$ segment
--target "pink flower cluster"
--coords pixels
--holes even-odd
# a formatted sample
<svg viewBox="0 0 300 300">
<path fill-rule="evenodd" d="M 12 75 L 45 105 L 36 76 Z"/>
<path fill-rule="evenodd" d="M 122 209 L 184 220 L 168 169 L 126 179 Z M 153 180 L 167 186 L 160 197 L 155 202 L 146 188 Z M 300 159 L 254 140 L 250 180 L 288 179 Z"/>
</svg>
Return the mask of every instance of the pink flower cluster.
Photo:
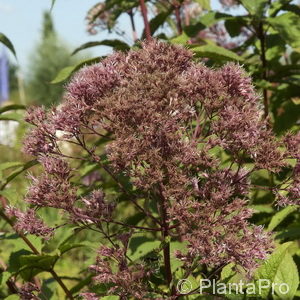
<svg viewBox="0 0 300 300">
<path fill-rule="evenodd" d="M 253 213 L 247 206 L 253 187 L 250 176 L 261 169 L 276 173 L 288 167 L 292 170 L 293 164 L 289 165 L 288 158 L 298 161 L 297 167 L 292 173 L 290 181 L 284 183 L 286 194 L 282 195 L 283 186 L 271 187 L 272 191 L 279 195 L 281 204 L 299 203 L 299 136 L 288 135 L 284 140 L 275 137 L 262 116 L 259 97 L 255 92 L 250 78 L 240 66 L 230 63 L 218 69 L 212 69 L 193 61 L 193 54 L 184 48 L 153 40 L 143 44 L 141 49 L 111 55 L 98 64 L 81 69 L 68 84 L 64 102 L 59 106 L 47 112 L 39 107 L 29 112 L 27 121 L 36 126 L 28 135 L 24 144 L 25 152 L 39 157 L 46 172 L 38 178 L 34 178 L 26 199 L 29 203 L 39 206 L 48 206 L 63 209 L 69 213 L 74 222 L 101 224 L 101 222 L 114 222 L 112 212 L 116 205 L 105 200 L 102 192 L 96 191 L 89 196 L 80 198 L 71 182 L 72 171 L 65 159 L 75 158 L 65 153 L 61 146 L 62 142 L 81 148 L 95 162 L 117 181 L 119 175 L 127 176 L 137 192 L 130 201 L 151 221 L 156 220 L 164 235 L 187 243 L 187 253 L 176 253 L 189 266 L 196 260 L 211 267 L 217 267 L 232 262 L 242 266 L 250 273 L 256 268 L 260 260 L 265 259 L 272 249 L 272 238 L 261 227 L 250 224 L 249 219 Z M 96 281 L 113 284 L 112 292 L 141 299 L 143 294 L 135 294 L 144 289 L 140 285 L 149 274 L 142 266 L 128 266 L 125 254 L 120 255 L 119 248 L 101 248 L 97 262 L 92 268 L 96 273 Z M 86 141 L 87 138 L 107 138 L 106 151 L 109 165 L 102 164 L 100 148 L 90 146 Z M 161 215 L 157 217 L 138 204 L 136 200 L 146 198 L 157 203 Z M 108 257 L 113 257 L 119 267 L 118 273 L 113 272 Z M 126 193 L 126 188 L 118 181 L 121 193 Z M 227 163 L 221 158 L 227 156 Z M 125 225 L 117 221 L 119 226 Z"/>
</svg>

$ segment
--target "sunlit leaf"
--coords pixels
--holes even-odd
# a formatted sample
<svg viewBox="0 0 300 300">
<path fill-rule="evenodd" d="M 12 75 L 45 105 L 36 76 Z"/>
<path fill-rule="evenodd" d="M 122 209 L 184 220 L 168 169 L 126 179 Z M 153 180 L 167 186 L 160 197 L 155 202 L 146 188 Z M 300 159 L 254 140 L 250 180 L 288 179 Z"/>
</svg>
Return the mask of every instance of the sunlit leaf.
<svg viewBox="0 0 300 300">
<path fill-rule="evenodd" d="M 205 57 L 210 58 L 214 60 L 224 60 L 241 61 L 244 59 L 232 51 L 229 50 L 215 45 L 203 45 L 205 46 L 200 46 L 192 48 L 191 49 L 195 54 L 196 57 Z"/>
<path fill-rule="evenodd" d="M 94 58 L 82 61 L 78 64 L 74 66 L 70 66 L 63 68 L 51 82 L 53 84 L 55 84 L 63 82 L 70 78 L 74 73 L 82 67 L 88 65 L 90 65 L 98 62 L 102 59 L 99 57 L 95 57 L 97 58 Z"/>
<path fill-rule="evenodd" d="M 297 211 L 298 208 L 299 210 L 298 206 L 287 206 L 287 207 L 283 209 L 277 213 L 273 216 L 270 223 L 269 222 L 268 230 L 271 231 L 275 229 L 287 216 L 296 211 Z"/>
<path fill-rule="evenodd" d="M 298 48 L 296 47 L 300 47 L 300 38 L 299 40 L 300 32 L 300 17 L 296 14 L 292 12 L 288 12 L 278 16 L 275 18 L 268 18 L 268 22 L 274 29 L 278 31 L 278 32 L 285 41 L 293 47 Z"/>
</svg>

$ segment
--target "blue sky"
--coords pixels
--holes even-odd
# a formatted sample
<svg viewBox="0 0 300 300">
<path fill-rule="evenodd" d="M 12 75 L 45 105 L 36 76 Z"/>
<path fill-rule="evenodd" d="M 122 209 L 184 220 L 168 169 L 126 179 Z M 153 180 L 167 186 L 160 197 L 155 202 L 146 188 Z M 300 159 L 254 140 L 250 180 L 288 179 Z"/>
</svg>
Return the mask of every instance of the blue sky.
<svg viewBox="0 0 300 300">
<path fill-rule="evenodd" d="M 28 58 L 35 45 L 39 40 L 41 28 L 43 12 L 50 9 L 51 5 L 51 0 L 0 0 L 0 31 L 7 35 L 14 45 L 16 50 L 21 68 L 25 71 L 28 64 Z M 100 1 L 94 0 L 56 0 L 52 14 L 54 21 L 55 27 L 60 36 L 74 49 L 85 42 L 104 39 L 110 37 L 107 33 L 103 33 L 92 36 L 86 32 L 86 26 L 85 17 L 87 12 L 93 5 Z M 96 56 L 106 54 L 110 49 L 106 47 L 96 47 L 88 51 Z M 122 29 L 126 30 L 128 23 L 125 17 L 121 21 Z"/>
</svg>

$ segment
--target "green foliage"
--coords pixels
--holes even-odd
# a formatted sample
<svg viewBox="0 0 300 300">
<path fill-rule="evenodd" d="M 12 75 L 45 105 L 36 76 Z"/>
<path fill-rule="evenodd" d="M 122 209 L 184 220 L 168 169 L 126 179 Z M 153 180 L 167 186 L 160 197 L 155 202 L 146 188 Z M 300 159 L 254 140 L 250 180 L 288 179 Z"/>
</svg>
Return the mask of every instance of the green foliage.
<svg viewBox="0 0 300 300">
<path fill-rule="evenodd" d="M 281 245 L 274 251 L 270 257 L 257 271 L 256 276 L 256 280 L 263 279 L 268 280 L 272 283 L 278 283 L 276 284 L 286 283 L 290 287 L 288 294 L 284 295 L 285 299 L 293 299 L 299 284 L 299 279 L 297 267 L 294 262 L 291 255 L 288 250 L 292 243 L 290 242 Z M 271 285 L 270 288 L 262 289 L 261 297 L 267 300 L 271 291 Z M 279 292 L 275 285 L 275 290 L 278 296 L 284 297 Z"/>
<path fill-rule="evenodd" d="M 31 56 L 28 74 L 28 79 L 27 88 L 29 103 L 49 106 L 60 101 L 63 93 L 63 84 L 55 85 L 51 85 L 51 81 L 62 68 L 72 65 L 78 60 L 71 57 L 69 48 L 65 44 L 58 36 L 56 33 L 49 13 L 45 13 L 43 26 L 41 40 L 34 50 Z"/>
</svg>

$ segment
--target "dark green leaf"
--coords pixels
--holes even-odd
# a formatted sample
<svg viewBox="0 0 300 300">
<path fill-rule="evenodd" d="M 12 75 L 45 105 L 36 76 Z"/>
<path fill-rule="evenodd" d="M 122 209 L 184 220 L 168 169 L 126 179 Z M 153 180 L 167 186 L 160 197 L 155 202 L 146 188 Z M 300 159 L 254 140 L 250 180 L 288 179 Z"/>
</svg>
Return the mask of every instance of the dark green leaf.
<svg viewBox="0 0 300 300">
<path fill-rule="evenodd" d="M 56 0 L 51 0 L 51 6 L 50 11 L 52 11 L 54 7 Z"/>
<path fill-rule="evenodd" d="M 8 105 L 0 108 L 0 114 L 1 114 L 8 111 L 12 110 L 16 110 L 20 109 L 24 110 L 27 108 L 23 105 L 14 104 L 12 105 Z"/>
<path fill-rule="evenodd" d="M 225 21 L 225 25 L 226 29 L 231 37 L 235 37 L 239 35 L 241 32 L 242 27 L 246 26 L 247 24 L 248 19 L 246 17 L 240 16 L 235 16 L 237 17 L 227 18 Z"/>
<path fill-rule="evenodd" d="M 48 271 L 52 269 L 54 265 L 58 258 L 58 256 L 44 255 L 23 255 L 19 257 L 20 267 L 21 265 L 20 271 L 19 269 L 21 275 L 25 280 L 29 280 L 34 276 L 44 271 Z"/>
<path fill-rule="evenodd" d="M 192 25 L 186 26 L 184 28 L 184 32 L 188 35 L 186 36 L 192 37 L 196 36 L 199 32 L 200 31 L 205 29 L 206 27 L 205 25 L 199 22 L 197 23 Z"/>
<path fill-rule="evenodd" d="M 279 34 L 270 34 L 266 36 L 266 59 L 269 61 L 273 59 L 275 59 L 279 60 L 282 56 L 286 49 L 286 45 L 284 40 L 283 40 Z"/>
<path fill-rule="evenodd" d="M 87 286 L 91 283 L 93 275 L 92 274 L 87 276 L 86 277 L 73 287 L 71 287 L 73 288 L 69 291 L 73 294 L 78 292 L 83 288 L 86 286 Z"/>
<path fill-rule="evenodd" d="M 13 45 L 9 39 L 2 33 L 0 31 L 0 42 L 4 44 L 14 55 L 17 58 L 15 50 Z"/>
<path fill-rule="evenodd" d="M 105 40 L 97 42 L 98 41 L 92 42 L 88 42 L 75 49 L 72 54 L 73 55 L 82 50 L 97 46 L 108 46 L 113 48 L 116 50 L 125 51 L 130 49 L 130 46 L 124 42 L 117 39 L 113 40 Z"/>
<path fill-rule="evenodd" d="M 160 13 L 150 20 L 149 25 L 150 25 L 150 29 L 152 36 L 156 31 L 157 29 L 165 23 L 167 19 L 170 15 L 173 10 L 174 9 L 171 9 L 165 12 L 162 12 Z M 145 32 L 143 32 L 142 37 L 143 40 L 145 37 Z"/>
<path fill-rule="evenodd" d="M 294 12 L 296 14 L 300 16 L 300 9 L 299 5 L 291 4 L 287 5 L 286 4 L 283 8 L 283 10 L 288 11 Z"/>
<path fill-rule="evenodd" d="M 278 232 L 277 236 L 276 234 L 276 239 L 283 239 L 281 240 L 288 239 L 293 240 L 300 239 L 300 226 L 295 226 L 288 228 L 283 230 L 283 231 Z"/>
<path fill-rule="evenodd" d="M 281 104 L 281 106 L 277 109 L 275 122 L 274 125 L 274 131 L 277 133 L 281 133 L 289 129 L 299 120 L 300 110 L 300 106 L 295 104 L 294 102 L 290 100 L 285 102 Z M 299 87 L 295 88 L 299 90 Z M 289 88 L 292 90 L 291 86 Z"/>
<path fill-rule="evenodd" d="M 88 247 L 87 245 L 80 243 L 71 243 L 67 242 L 65 243 L 60 245 L 58 248 L 60 251 L 61 255 L 73 249 L 83 247 Z"/>
<path fill-rule="evenodd" d="M 18 167 L 24 164 L 21 162 L 4 162 L 6 163 L 1 163 L 0 166 L 0 171 L 1 171 L 11 168 Z"/>
</svg>

